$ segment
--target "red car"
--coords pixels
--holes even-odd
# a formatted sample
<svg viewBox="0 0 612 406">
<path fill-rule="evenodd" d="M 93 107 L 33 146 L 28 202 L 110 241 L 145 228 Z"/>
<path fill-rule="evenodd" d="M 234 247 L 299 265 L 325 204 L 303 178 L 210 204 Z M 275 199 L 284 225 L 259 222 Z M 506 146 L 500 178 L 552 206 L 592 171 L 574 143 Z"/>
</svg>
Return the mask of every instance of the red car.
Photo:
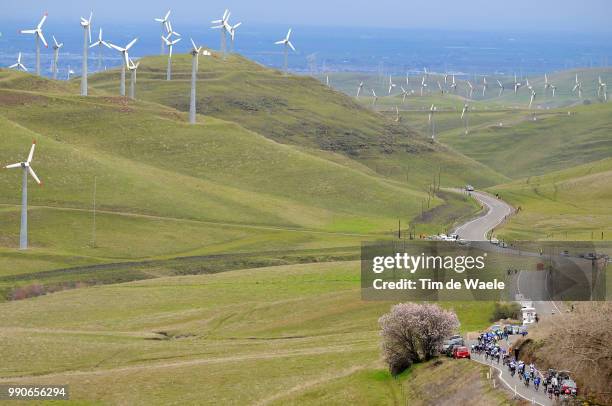
<svg viewBox="0 0 612 406">
<path fill-rule="evenodd" d="M 468 348 L 464 346 L 460 346 L 453 349 L 453 358 L 455 359 L 466 358 L 470 359 L 471 358 L 470 353 Z"/>
</svg>

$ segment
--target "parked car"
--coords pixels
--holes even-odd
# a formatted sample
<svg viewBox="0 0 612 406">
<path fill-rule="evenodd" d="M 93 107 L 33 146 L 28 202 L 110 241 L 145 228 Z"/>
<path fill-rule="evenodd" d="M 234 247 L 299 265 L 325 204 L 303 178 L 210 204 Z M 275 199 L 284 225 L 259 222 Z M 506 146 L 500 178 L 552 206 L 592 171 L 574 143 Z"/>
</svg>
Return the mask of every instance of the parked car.
<svg viewBox="0 0 612 406">
<path fill-rule="evenodd" d="M 568 378 L 567 379 L 563 379 L 561 382 L 561 394 L 576 396 L 578 391 L 577 384 L 572 379 Z"/>
<path fill-rule="evenodd" d="M 468 185 L 465 186 L 465 190 L 469 192 L 471 192 L 475 190 L 473 186 L 468 184 Z"/>
<path fill-rule="evenodd" d="M 455 346 L 453 350 L 453 358 L 456 359 L 465 358 L 469 359 L 471 358 L 469 350 L 466 346 Z"/>
<path fill-rule="evenodd" d="M 454 355 L 455 348 L 457 348 L 463 346 L 463 344 L 452 344 L 447 350 L 445 354 L 449 357 L 453 357 Z"/>
<path fill-rule="evenodd" d="M 443 343 L 441 352 L 448 355 L 448 351 L 452 350 L 452 346 L 457 345 L 464 345 L 464 343 L 463 338 L 459 335 L 456 335 L 452 336 L 447 340 Z"/>
</svg>

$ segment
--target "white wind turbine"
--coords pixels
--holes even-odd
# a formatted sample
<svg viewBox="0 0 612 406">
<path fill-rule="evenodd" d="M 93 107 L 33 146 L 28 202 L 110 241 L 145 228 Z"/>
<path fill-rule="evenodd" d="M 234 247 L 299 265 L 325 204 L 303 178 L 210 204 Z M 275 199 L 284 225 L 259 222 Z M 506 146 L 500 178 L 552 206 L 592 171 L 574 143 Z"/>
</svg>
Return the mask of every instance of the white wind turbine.
<svg viewBox="0 0 612 406">
<path fill-rule="evenodd" d="M 441 81 L 437 81 L 437 85 L 439 89 L 441 94 L 444 94 L 445 92 L 445 91 L 441 83 L 439 82 Z"/>
<path fill-rule="evenodd" d="M 102 27 L 101 29 L 100 27 L 99 32 L 98 40 L 90 45 L 89 44 L 89 48 L 98 47 L 98 70 L 101 71 L 102 69 L 103 47 L 109 48 L 110 49 L 111 48 L 107 42 L 103 40 L 103 37 L 102 32 L 103 34 Z"/>
<path fill-rule="evenodd" d="M 488 86 L 488 84 L 486 76 L 483 76 L 483 91 L 482 96 L 485 97 Z"/>
<path fill-rule="evenodd" d="M 58 67 L 59 54 L 59 50 L 63 47 L 64 43 L 58 43 L 55 37 L 53 36 L 52 35 L 53 42 L 53 46 L 54 54 L 52 62 L 52 75 L 53 79 L 57 79 Z"/>
<path fill-rule="evenodd" d="M 583 82 L 579 81 L 578 74 L 576 74 L 575 79 L 575 84 L 572 90 L 572 92 L 574 92 L 578 91 L 578 97 L 581 98 L 582 98 L 582 83 Z"/>
<path fill-rule="evenodd" d="M 546 95 L 547 90 L 551 88 L 551 84 L 549 82 L 547 74 L 545 72 L 545 78 L 544 87 L 545 97 Z"/>
<path fill-rule="evenodd" d="M 217 20 L 213 20 L 211 24 L 218 24 L 210 28 L 214 29 L 221 29 L 221 50 L 224 60 L 226 56 L 226 48 L 227 34 L 231 28 L 228 21 L 231 14 L 229 10 L 226 9 L 221 19 Z"/>
<path fill-rule="evenodd" d="M 181 34 L 173 30 L 172 24 L 170 20 L 169 19 L 165 25 L 166 29 L 166 37 L 171 36 L 181 37 Z"/>
<path fill-rule="evenodd" d="M 287 73 L 288 65 L 288 51 L 290 47 L 295 53 L 297 51 L 296 50 L 292 43 L 291 44 L 290 38 L 292 31 L 291 27 L 290 29 L 289 27 L 286 37 L 282 40 L 275 42 L 276 45 L 283 45 L 284 47 L 284 72 Z"/>
<path fill-rule="evenodd" d="M 132 59 L 130 57 L 128 61 L 129 63 L 128 68 L 131 74 L 130 83 L 130 87 L 129 96 L 131 99 L 135 99 L 135 87 L 137 79 L 137 70 L 139 66 L 140 62 L 140 61 L 134 63 Z"/>
<path fill-rule="evenodd" d="M 423 96 L 424 91 L 428 86 L 426 76 L 423 76 L 422 78 L 420 91 L 420 95 Z"/>
<path fill-rule="evenodd" d="M 396 113 L 395 122 L 400 122 L 401 118 L 399 113 L 399 109 L 398 106 L 395 106 Z"/>
<path fill-rule="evenodd" d="M 45 12 L 42 18 L 36 28 L 28 30 L 21 30 L 20 33 L 23 34 L 32 34 L 35 36 L 36 48 L 36 74 L 40 76 L 40 41 L 42 41 L 45 47 L 49 47 L 45 39 L 42 31 L 42 27 L 47 18 L 48 14 Z"/>
<path fill-rule="evenodd" d="M 431 141 L 434 142 L 435 140 L 435 120 L 434 115 L 437 111 L 437 107 L 433 104 L 432 104 L 429 111 L 428 117 L 428 121 L 431 127 Z"/>
<path fill-rule="evenodd" d="M 606 83 L 602 81 L 601 76 L 599 76 L 598 79 L 598 88 L 597 93 L 598 97 L 601 97 L 602 93 L 603 95 L 604 101 L 607 102 L 607 85 Z"/>
<path fill-rule="evenodd" d="M 83 59 L 82 62 L 81 89 L 81 96 L 87 96 L 88 92 L 88 85 L 87 81 L 88 73 L 88 54 L 89 44 L 91 41 L 91 23 L 93 12 L 90 12 L 89 20 L 82 17 L 80 19 L 80 24 L 84 29 Z"/>
<path fill-rule="evenodd" d="M 461 115 L 461 120 L 463 121 L 464 125 L 465 135 L 468 135 L 469 131 L 469 119 L 468 114 L 469 106 L 468 104 L 464 104 Z"/>
<path fill-rule="evenodd" d="M 410 94 L 409 93 L 406 89 L 405 90 L 403 86 L 400 87 L 402 91 L 402 104 L 406 103 L 405 102 L 406 97 Z"/>
<path fill-rule="evenodd" d="M 230 52 L 233 53 L 234 53 L 234 48 L 236 32 L 237 28 L 241 26 L 242 24 L 242 22 L 240 22 L 232 26 L 230 26 L 229 31 L 231 43 Z"/>
<path fill-rule="evenodd" d="M 138 38 L 134 38 L 127 46 L 123 48 L 109 42 L 109 46 L 114 49 L 121 53 L 123 58 L 123 61 L 121 69 L 120 92 L 120 96 L 125 96 L 125 92 L 126 70 L 129 66 L 129 49 L 137 42 Z"/>
<path fill-rule="evenodd" d="M 197 72 L 199 65 L 199 56 L 202 50 L 202 47 L 198 47 L 192 39 L 191 40 L 192 48 L 191 52 L 192 56 L 192 70 L 191 83 L 190 100 L 189 121 L 192 125 L 196 123 L 196 92 L 197 76 Z"/>
<path fill-rule="evenodd" d="M 474 88 L 470 81 L 468 79 L 467 83 L 468 87 L 468 98 L 470 98 L 471 99 L 473 94 Z"/>
<path fill-rule="evenodd" d="M 70 80 L 71 76 L 75 74 L 74 70 L 71 69 L 70 65 L 68 65 L 67 76 L 67 80 Z"/>
<path fill-rule="evenodd" d="M 162 27 L 162 32 L 161 34 L 163 38 L 165 31 L 166 33 L 167 25 L 172 10 L 168 10 L 164 17 L 160 18 L 153 19 L 157 22 L 161 23 Z M 162 40 L 161 44 L 161 48 L 160 55 L 164 55 L 164 46 L 165 44 L 163 40 Z"/>
<path fill-rule="evenodd" d="M 514 85 L 513 83 L 514 88 L 514 92 L 516 95 L 519 89 L 522 85 L 518 80 L 516 74 L 514 76 Z"/>
<path fill-rule="evenodd" d="M 26 161 L 5 166 L 6 169 L 21 168 L 23 173 L 22 178 L 22 199 L 21 218 L 20 241 L 20 249 L 24 250 L 28 248 L 28 236 L 27 213 L 27 186 L 28 174 L 30 174 L 35 181 L 40 185 L 42 184 L 32 168 L 31 165 L 36 143 L 34 140 Z"/>
<path fill-rule="evenodd" d="M 372 106 L 375 107 L 376 103 L 378 98 L 374 89 L 371 89 L 372 95 L 373 95 L 373 99 Z"/>
<path fill-rule="evenodd" d="M 497 80 L 497 83 L 500 89 L 499 91 L 499 95 L 497 96 L 501 96 L 502 95 L 504 91 L 504 87 L 503 83 L 499 80 Z"/>
<path fill-rule="evenodd" d="M 364 82 L 362 81 L 361 81 L 358 87 L 357 91 L 356 98 L 359 98 L 361 92 L 364 86 Z"/>
<path fill-rule="evenodd" d="M 167 81 L 171 80 L 171 68 L 172 60 L 173 46 L 178 43 L 181 39 L 182 38 L 173 39 L 175 40 L 170 40 L 170 34 L 169 33 L 168 37 L 161 37 L 163 38 L 165 43 L 169 50 L 168 56 L 167 71 Z"/>
<path fill-rule="evenodd" d="M 392 77 L 390 74 L 389 78 L 389 82 L 388 93 L 390 96 L 392 89 L 396 87 L 396 84 L 392 82 Z"/>
<path fill-rule="evenodd" d="M 531 89 L 531 95 L 529 105 L 529 109 L 531 109 L 532 105 L 535 100 L 537 94 L 534 89 Z"/>
<path fill-rule="evenodd" d="M 21 62 L 22 53 L 20 51 L 18 54 L 17 62 L 9 67 L 11 69 L 15 68 L 18 70 L 20 69 L 26 72 L 28 71 L 28 70 L 25 65 Z"/>
<path fill-rule="evenodd" d="M 454 93 L 455 91 L 456 93 L 457 86 L 456 79 L 455 81 L 455 76 L 453 73 L 452 78 L 452 82 L 450 86 Z"/>
</svg>

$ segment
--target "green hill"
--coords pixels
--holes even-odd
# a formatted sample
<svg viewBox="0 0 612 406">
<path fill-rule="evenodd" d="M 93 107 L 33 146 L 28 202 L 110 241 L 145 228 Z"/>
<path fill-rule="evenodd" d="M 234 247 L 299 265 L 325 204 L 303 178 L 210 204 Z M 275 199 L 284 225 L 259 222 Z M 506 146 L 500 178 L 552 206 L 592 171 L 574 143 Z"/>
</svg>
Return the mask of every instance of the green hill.
<svg viewBox="0 0 612 406">
<path fill-rule="evenodd" d="M 539 176 L 534 176 L 491 188 L 492 192 L 500 194 L 503 199 L 522 209 L 496 233 L 507 239 L 541 239 L 546 238 L 554 240 L 588 240 L 592 239 L 600 240 L 603 232 L 604 239 L 609 241 L 612 235 L 612 214 L 609 209 L 612 198 L 612 157 L 602 160 Z"/>
<path fill-rule="evenodd" d="M 470 179 L 475 184 L 485 186 L 505 181 L 504 177 L 442 145 L 429 143 L 428 138 L 408 127 L 373 111 L 340 92 L 331 90 L 313 78 L 301 76 L 284 76 L 281 72 L 269 69 L 236 55 L 229 56 L 225 62 L 213 53 L 213 57 L 200 57 L 198 91 L 199 112 L 206 117 L 215 117 L 234 122 L 275 141 L 310 149 L 335 152 L 355 160 L 381 175 L 406 183 L 412 188 L 421 189 L 430 182 L 435 168 L 442 167 L 444 171 L 442 179 L 443 185 L 456 186 Z M 142 58 L 138 79 L 138 97 L 184 111 L 188 111 L 191 68 L 191 55 L 173 55 L 173 81 L 165 81 L 166 56 Z M 118 90 L 118 70 L 95 74 L 90 80 L 93 87 L 111 92 Z"/>
<path fill-rule="evenodd" d="M 460 128 L 441 134 L 441 141 L 502 174 L 515 179 L 528 176 L 539 175 L 602 159 L 609 157 L 612 146 L 612 139 L 610 135 L 612 124 L 609 118 L 612 111 L 612 103 L 572 107 L 570 116 L 567 109 L 550 110 L 536 115 L 537 121 L 533 121 L 531 115 L 524 111 L 503 118 L 503 126 L 496 125 L 497 119 L 472 127 L 470 134 L 466 138 Z M 474 116 L 486 117 L 487 113 L 479 111 Z"/>
</svg>

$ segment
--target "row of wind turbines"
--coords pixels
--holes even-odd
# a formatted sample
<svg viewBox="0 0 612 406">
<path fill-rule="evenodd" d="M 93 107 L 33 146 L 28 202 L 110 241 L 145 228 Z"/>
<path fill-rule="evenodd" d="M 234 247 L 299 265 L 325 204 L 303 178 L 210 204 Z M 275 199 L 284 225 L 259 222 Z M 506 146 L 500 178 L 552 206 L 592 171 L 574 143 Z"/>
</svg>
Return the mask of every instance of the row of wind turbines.
<svg viewBox="0 0 612 406">
<path fill-rule="evenodd" d="M 82 96 L 88 96 L 88 53 L 91 48 L 98 47 L 98 71 L 102 68 L 103 48 L 113 49 L 121 54 L 122 61 L 121 65 L 120 96 L 126 96 L 126 70 L 130 71 L 131 75 L 129 97 L 135 99 L 135 87 L 139 62 L 134 62 L 129 53 L 138 40 L 136 37 L 123 47 L 104 40 L 102 28 L 99 29 L 98 39 L 92 42 L 92 27 L 93 11 L 88 18 L 80 17 L 80 24 L 83 29 L 83 55 L 80 92 Z M 22 168 L 22 198 L 20 236 L 20 250 L 28 249 L 27 192 L 27 183 L 29 174 L 38 185 L 43 185 L 31 166 L 36 144 L 35 140 L 25 161 L 5 166 L 6 169 Z M 173 47 L 182 39 L 180 34 L 173 29 L 170 19 L 170 9 L 163 17 L 153 19 L 162 25 L 161 44 L 161 55 L 168 49 L 168 61 L 166 79 L 171 81 L 172 75 L 172 61 Z M 195 41 L 191 39 L 192 70 L 191 81 L 189 123 L 196 124 L 196 94 L 197 74 L 199 63 L 199 55 L 212 56 L 211 52 L 203 47 L 196 45 Z M 241 22 L 233 25 L 229 23 L 230 11 L 226 9 L 221 19 L 212 21 L 212 29 L 221 29 L 221 53 L 225 61 L 227 52 L 227 36 L 230 36 L 230 48 L 233 53 L 237 27 L 241 26 Z M 49 15 L 45 12 L 35 29 L 21 30 L 20 33 L 34 35 L 36 52 L 36 74 L 41 75 L 40 62 L 40 49 L 41 43 L 48 48 L 48 44 L 44 36 L 43 27 Z M 52 78 L 57 79 L 58 70 L 59 52 L 64 45 L 52 36 L 53 41 Z M 289 49 L 297 51 L 290 40 L 292 30 L 290 28 L 285 38 L 275 43 L 284 47 L 284 72 L 287 73 L 287 63 Z M 8 68 L 29 71 L 22 61 L 22 53 L 19 51 L 16 63 Z M 68 74 L 68 80 L 73 72 L 69 67 Z"/>
<path fill-rule="evenodd" d="M 442 76 L 443 82 L 437 79 L 436 83 L 440 94 L 448 94 L 446 93 L 458 94 L 457 90 L 458 84 L 454 75 L 445 74 Z M 519 81 L 515 73 L 514 80 L 511 84 L 514 94 L 518 94 L 520 89 L 524 87 L 529 90 L 530 99 L 529 104 L 529 108 L 531 108 L 538 94 L 534 86 L 531 85 L 527 77 L 524 82 Z M 426 68 L 420 82 L 420 96 L 430 95 L 430 75 Z M 402 103 L 404 103 L 407 97 L 416 94 L 415 90 L 410 88 L 411 85 L 408 73 L 405 78 L 406 86 L 400 85 Z M 582 100 L 583 95 L 583 83 L 576 73 L 575 80 L 568 88 Z M 599 75 L 596 85 L 597 91 L 597 96 L 607 103 L 607 85 Z M 547 95 L 550 91 L 554 98 L 556 94 L 557 86 L 550 82 L 547 74 L 545 74 L 543 90 Z M 476 88 L 470 80 L 466 80 L 465 93 L 465 99 L 472 99 Z M 390 97 L 398 86 L 390 74 L 388 84 L 388 94 Z M 482 83 L 482 97 L 486 96 L 490 84 L 487 80 L 487 76 L 483 76 Z M 505 84 L 497 78 L 496 80 L 499 91 L 497 96 L 502 96 L 505 90 Z M 364 88 L 364 83 L 362 80 L 357 87 L 356 97 L 359 98 Z M 374 106 L 378 99 L 375 88 L 371 88 Z M 326 80 L 329 87 L 329 75 Z"/>
</svg>

